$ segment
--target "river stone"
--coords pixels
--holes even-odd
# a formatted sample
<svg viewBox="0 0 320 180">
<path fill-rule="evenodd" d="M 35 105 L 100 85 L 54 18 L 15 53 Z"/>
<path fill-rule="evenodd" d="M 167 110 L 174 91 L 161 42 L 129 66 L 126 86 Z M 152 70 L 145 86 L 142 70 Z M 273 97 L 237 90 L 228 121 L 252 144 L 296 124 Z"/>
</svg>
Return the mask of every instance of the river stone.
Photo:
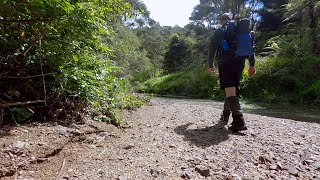
<svg viewBox="0 0 320 180">
<path fill-rule="evenodd" d="M 241 180 L 241 177 L 237 174 L 232 174 L 232 179 L 235 180 Z"/>
<path fill-rule="evenodd" d="M 191 170 L 185 170 L 181 176 L 182 178 L 187 179 L 192 179 L 192 175 L 193 175 Z"/>
<path fill-rule="evenodd" d="M 59 127 L 59 134 L 62 135 L 67 135 L 67 129 L 65 127 L 61 127 L 60 129 Z"/>
<path fill-rule="evenodd" d="M 272 158 L 271 158 L 267 156 L 259 156 L 259 158 L 258 158 L 260 163 L 263 164 L 269 163 L 272 162 Z"/>
<path fill-rule="evenodd" d="M 176 148 L 176 145 L 172 144 L 171 145 L 170 143 L 169 148 Z"/>
<path fill-rule="evenodd" d="M 14 148 L 21 149 L 25 146 L 26 143 L 21 141 L 16 141 L 18 142 L 14 143 L 12 147 Z"/>
<path fill-rule="evenodd" d="M 201 162 L 202 161 L 201 158 L 188 158 L 187 161 L 194 165 L 199 165 Z"/>
<path fill-rule="evenodd" d="M 296 167 L 293 166 L 289 166 L 288 169 L 289 174 L 296 176 L 297 176 L 299 171 L 298 171 Z"/>
<path fill-rule="evenodd" d="M 160 171 L 159 170 L 151 169 L 150 168 L 150 173 L 152 176 L 156 178 L 157 177 L 160 175 Z"/>
<path fill-rule="evenodd" d="M 118 180 L 126 180 L 128 179 L 124 176 L 121 176 L 116 179 Z"/>
<path fill-rule="evenodd" d="M 297 178 L 295 176 L 291 175 L 290 175 L 289 179 L 292 180 L 297 180 Z"/>
<path fill-rule="evenodd" d="M 126 150 L 127 150 L 131 149 L 135 147 L 135 145 L 131 144 L 128 145 L 123 148 Z"/>
<path fill-rule="evenodd" d="M 276 163 L 276 164 L 279 169 L 282 170 L 283 168 L 282 164 L 279 162 Z"/>
<path fill-rule="evenodd" d="M 315 170 L 320 171 L 320 163 L 315 163 L 314 166 Z"/>
<path fill-rule="evenodd" d="M 270 169 L 273 170 L 277 170 L 277 166 L 278 165 L 274 164 L 270 166 Z"/>
<path fill-rule="evenodd" d="M 201 174 L 202 176 L 209 177 L 210 175 L 210 169 L 207 167 L 201 165 L 197 165 L 199 166 L 196 166 L 195 170 Z"/>
</svg>

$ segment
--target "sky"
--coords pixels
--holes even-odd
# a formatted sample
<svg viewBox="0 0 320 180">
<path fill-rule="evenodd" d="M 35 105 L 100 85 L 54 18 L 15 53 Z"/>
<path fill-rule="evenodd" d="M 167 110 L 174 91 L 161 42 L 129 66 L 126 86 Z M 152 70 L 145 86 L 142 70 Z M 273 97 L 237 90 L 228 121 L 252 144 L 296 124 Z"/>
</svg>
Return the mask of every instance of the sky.
<svg viewBox="0 0 320 180">
<path fill-rule="evenodd" d="M 181 27 L 182 27 L 189 23 L 189 17 L 190 17 L 194 7 L 200 3 L 200 0 L 141 0 L 146 4 L 147 8 L 150 13 L 150 17 L 156 21 L 160 23 L 161 26 L 173 26 L 177 25 Z"/>
</svg>

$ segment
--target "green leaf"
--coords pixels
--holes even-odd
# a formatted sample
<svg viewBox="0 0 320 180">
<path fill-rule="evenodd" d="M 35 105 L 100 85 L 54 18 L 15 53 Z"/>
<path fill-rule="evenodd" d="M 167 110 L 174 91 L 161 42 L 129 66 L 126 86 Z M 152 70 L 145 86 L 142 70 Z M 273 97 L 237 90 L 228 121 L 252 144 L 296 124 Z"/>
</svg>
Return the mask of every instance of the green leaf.
<svg viewBox="0 0 320 180">
<path fill-rule="evenodd" d="M 77 62 L 78 62 L 79 59 L 78 58 L 76 55 L 72 55 L 74 61 Z"/>
</svg>

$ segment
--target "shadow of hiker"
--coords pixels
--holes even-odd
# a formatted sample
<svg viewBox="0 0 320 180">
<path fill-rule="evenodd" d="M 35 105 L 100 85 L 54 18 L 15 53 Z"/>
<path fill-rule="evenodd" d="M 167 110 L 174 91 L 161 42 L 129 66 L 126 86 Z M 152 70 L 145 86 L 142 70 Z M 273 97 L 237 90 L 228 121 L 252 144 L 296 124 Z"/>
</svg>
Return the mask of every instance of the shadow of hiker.
<svg viewBox="0 0 320 180">
<path fill-rule="evenodd" d="M 179 126 L 174 129 L 175 133 L 179 134 L 184 136 L 183 140 L 188 141 L 192 144 L 196 145 L 197 147 L 201 147 L 205 148 L 210 146 L 217 145 L 222 142 L 228 140 L 230 134 L 236 134 L 228 130 L 227 130 L 225 126 L 228 123 L 221 121 L 217 122 L 219 123 L 213 125 L 213 126 L 200 129 L 188 129 L 189 126 L 194 123 L 190 123 L 180 126 Z M 238 135 L 243 135 L 240 133 L 236 133 Z"/>
</svg>

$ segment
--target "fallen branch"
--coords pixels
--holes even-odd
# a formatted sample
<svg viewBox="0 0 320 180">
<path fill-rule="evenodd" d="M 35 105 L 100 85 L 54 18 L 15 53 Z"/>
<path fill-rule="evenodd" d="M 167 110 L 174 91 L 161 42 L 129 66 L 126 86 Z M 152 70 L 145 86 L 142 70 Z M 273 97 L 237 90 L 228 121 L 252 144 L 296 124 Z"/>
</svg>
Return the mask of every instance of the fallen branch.
<svg viewBox="0 0 320 180">
<path fill-rule="evenodd" d="M 0 76 L 0 78 L 7 79 L 27 79 L 37 77 L 43 77 L 44 76 L 57 74 L 57 72 L 53 72 L 55 73 L 48 73 L 39 75 L 27 76 L 23 77 L 11 76 Z"/>
<path fill-rule="evenodd" d="M 40 103 L 44 103 L 47 101 L 43 100 L 38 100 L 34 101 L 30 101 L 20 102 L 10 103 L 0 104 L 0 108 L 2 105 L 2 107 L 6 107 L 18 105 L 22 105 L 33 104 Z"/>
</svg>

